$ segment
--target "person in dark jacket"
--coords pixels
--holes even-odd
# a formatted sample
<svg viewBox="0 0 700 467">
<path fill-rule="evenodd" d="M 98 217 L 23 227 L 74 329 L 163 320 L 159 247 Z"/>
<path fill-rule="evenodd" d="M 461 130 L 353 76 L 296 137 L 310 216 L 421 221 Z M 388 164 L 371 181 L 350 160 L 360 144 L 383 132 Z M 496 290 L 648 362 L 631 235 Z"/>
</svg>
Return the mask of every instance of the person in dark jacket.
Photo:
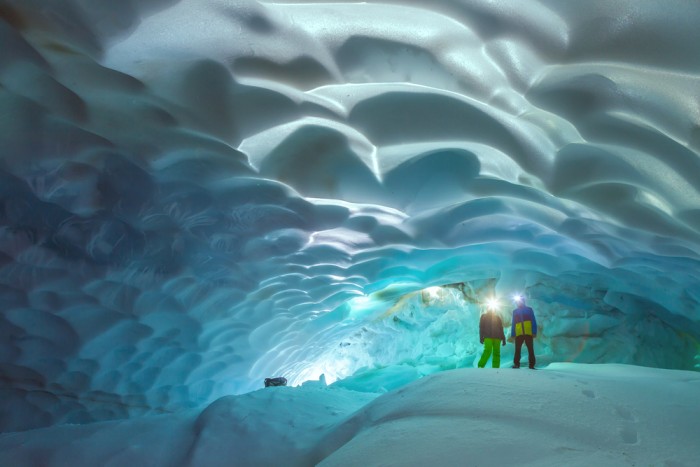
<svg viewBox="0 0 700 467">
<path fill-rule="evenodd" d="M 481 316 L 479 325 L 480 333 L 480 341 L 484 346 L 483 353 L 478 363 L 478 368 L 484 368 L 490 356 L 493 352 L 492 365 L 493 368 L 500 368 L 500 341 L 504 347 L 506 342 L 502 320 L 492 309 L 488 309 L 486 313 Z"/>
<path fill-rule="evenodd" d="M 525 298 L 521 296 L 515 296 L 517 307 L 513 312 L 510 341 L 515 340 L 514 368 L 520 368 L 521 350 L 522 344 L 525 343 L 528 350 L 528 363 L 530 369 L 535 369 L 536 360 L 534 352 L 533 340 L 537 335 L 537 322 L 532 308 L 525 305 Z"/>
</svg>

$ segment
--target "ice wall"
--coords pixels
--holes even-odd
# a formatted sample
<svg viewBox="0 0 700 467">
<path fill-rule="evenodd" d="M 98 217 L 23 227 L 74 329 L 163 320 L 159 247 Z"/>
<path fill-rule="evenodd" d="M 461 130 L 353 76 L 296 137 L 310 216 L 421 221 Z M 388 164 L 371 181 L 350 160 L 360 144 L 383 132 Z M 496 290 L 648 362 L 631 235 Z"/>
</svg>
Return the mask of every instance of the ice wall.
<svg viewBox="0 0 700 467">
<path fill-rule="evenodd" d="M 3 431 L 179 410 L 259 387 L 264 376 L 284 374 L 292 381 L 364 372 L 370 381 L 377 366 L 405 373 L 407 379 L 441 369 L 469 365 L 479 350 L 475 330 L 481 303 L 490 294 L 526 293 L 544 325 L 537 347 L 544 360 L 627 363 L 685 369 L 697 368 L 700 309 L 700 163 L 699 34 L 700 6 L 694 1 L 605 2 L 505 1 L 264 2 L 211 0 L 100 2 L 77 0 L 7 0 L 0 2 L 0 301 L 0 384 Z M 449 284 L 431 298 L 419 290 Z"/>
</svg>

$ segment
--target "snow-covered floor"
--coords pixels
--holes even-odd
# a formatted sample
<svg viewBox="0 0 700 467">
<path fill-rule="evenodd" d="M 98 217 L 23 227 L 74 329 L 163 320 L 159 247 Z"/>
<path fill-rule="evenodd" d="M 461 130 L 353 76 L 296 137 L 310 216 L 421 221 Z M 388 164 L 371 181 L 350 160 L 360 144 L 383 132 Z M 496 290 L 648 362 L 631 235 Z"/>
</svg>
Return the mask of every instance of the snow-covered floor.
<svg viewBox="0 0 700 467">
<path fill-rule="evenodd" d="M 625 465 L 673 467 L 698 465 L 700 451 L 696 430 L 700 419 L 700 373 L 611 364 L 597 365 L 555 363 L 536 371 L 525 369 L 461 369 L 434 374 L 382 395 L 311 383 L 298 387 L 267 388 L 241 395 L 224 397 L 204 409 L 130 420 L 66 426 L 0 435 L 0 466 L 270 466 L 274 465 L 371 466 L 476 466 L 505 465 L 580 466 Z"/>
</svg>

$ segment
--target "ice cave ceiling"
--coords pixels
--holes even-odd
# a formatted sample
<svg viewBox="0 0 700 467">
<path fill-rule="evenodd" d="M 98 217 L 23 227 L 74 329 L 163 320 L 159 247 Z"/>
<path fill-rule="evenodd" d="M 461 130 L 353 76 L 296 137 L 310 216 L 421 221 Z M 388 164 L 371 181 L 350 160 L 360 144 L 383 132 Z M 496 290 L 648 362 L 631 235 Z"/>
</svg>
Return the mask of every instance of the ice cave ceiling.
<svg viewBox="0 0 700 467">
<path fill-rule="evenodd" d="M 616 362 L 671 368 L 697 369 L 700 327 L 700 5 L 695 1 L 497 1 L 453 0 L 344 2 L 221 0 L 0 0 L 0 380 L 2 431 L 175 410 L 260 387 L 263 377 L 284 374 L 295 383 L 323 374 L 334 379 L 368 368 L 412 367 L 418 373 L 468 364 L 477 350 L 476 321 L 485 296 L 525 292 L 544 325 L 537 349 L 553 361 Z"/>
</svg>

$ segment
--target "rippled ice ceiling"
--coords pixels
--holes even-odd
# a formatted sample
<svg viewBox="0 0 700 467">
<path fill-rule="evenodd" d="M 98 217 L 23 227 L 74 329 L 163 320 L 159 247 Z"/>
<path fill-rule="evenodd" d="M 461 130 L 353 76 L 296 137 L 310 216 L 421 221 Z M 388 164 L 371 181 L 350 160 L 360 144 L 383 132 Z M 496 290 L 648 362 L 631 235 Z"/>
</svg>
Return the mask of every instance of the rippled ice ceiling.
<svg viewBox="0 0 700 467">
<path fill-rule="evenodd" d="M 536 349 L 542 361 L 617 362 L 669 368 L 697 369 L 700 302 L 700 5 L 694 1 L 486 1 L 454 0 L 359 2 L 174 0 L 0 0 L 0 301 L 0 374 L 4 431 L 176 410 L 260 387 L 263 377 L 285 375 L 295 384 L 324 374 L 327 381 L 382 368 L 415 376 L 471 364 L 479 350 L 476 325 L 483 300 L 494 294 L 502 298 L 502 316 L 509 318 L 508 294 L 525 292 L 542 325 Z"/>
</svg>

